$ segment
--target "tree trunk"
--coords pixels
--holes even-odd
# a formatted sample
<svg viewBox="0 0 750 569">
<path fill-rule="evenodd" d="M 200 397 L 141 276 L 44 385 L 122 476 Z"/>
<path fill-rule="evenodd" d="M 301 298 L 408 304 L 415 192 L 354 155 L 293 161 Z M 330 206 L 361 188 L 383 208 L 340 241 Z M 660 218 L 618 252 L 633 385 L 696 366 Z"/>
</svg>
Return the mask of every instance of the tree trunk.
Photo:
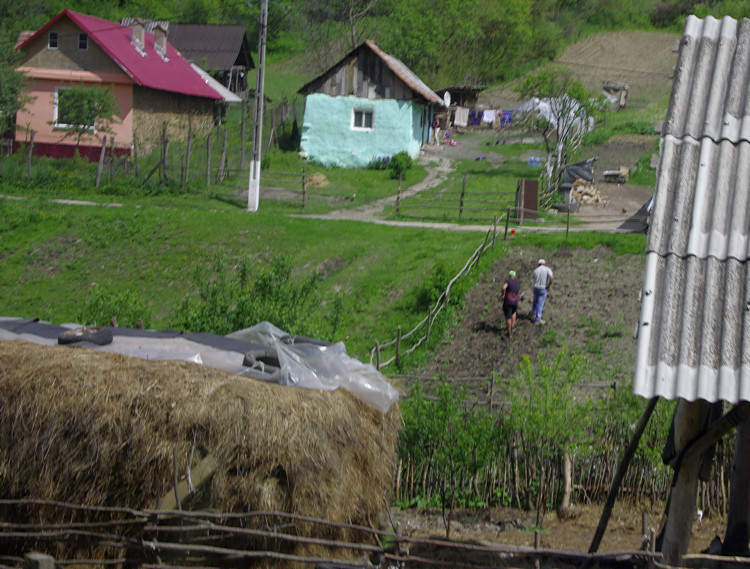
<svg viewBox="0 0 750 569">
<path fill-rule="evenodd" d="M 569 449 L 565 448 L 563 452 L 562 461 L 563 485 L 563 492 L 559 509 L 560 512 L 564 512 L 570 508 L 571 504 L 571 499 L 573 487 L 572 472 L 572 458 L 571 460 Z"/>
</svg>

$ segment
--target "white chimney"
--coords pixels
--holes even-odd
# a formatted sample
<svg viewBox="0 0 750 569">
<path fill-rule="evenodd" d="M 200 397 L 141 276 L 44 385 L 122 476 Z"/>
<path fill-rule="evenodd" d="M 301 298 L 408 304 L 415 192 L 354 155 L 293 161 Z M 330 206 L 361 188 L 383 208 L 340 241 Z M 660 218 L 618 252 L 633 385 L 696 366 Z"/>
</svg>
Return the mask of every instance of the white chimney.
<svg viewBox="0 0 750 569">
<path fill-rule="evenodd" d="M 134 46 L 140 53 L 145 54 L 145 27 L 143 22 L 140 18 L 136 18 L 131 25 L 131 42 Z"/>
<path fill-rule="evenodd" d="M 155 50 L 160 54 L 162 58 L 167 59 L 167 39 L 168 29 L 163 23 L 159 23 L 154 30 L 154 42 Z"/>
</svg>

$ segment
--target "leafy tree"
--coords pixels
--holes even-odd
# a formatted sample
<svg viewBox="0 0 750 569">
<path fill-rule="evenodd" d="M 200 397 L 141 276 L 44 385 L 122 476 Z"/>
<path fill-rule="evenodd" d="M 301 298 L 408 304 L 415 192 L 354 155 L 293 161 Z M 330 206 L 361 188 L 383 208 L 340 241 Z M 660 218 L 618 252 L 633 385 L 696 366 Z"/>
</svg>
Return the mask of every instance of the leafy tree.
<svg viewBox="0 0 750 569">
<path fill-rule="evenodd" d="M 603 96 L 588 92 L 581 82 L 574 78 L 568 69 L 562 66 L 549 66 L 529 75 L 517 86 L 516 91 L 524 98 L 535 97 L 549 111 L 546 116 L 535 110 L 527 114 L 526 123 L 543 135 L 547 155 L 543 202 L 549 202 L 559 186 L 563 169 L 571 155 L 580 148 L 585 134 L 589 129 L 589 122 L 595 120 L 603 107 Z"/>
<path fill-rule="evenodd" d="M 8 122 L 13 118 L 15 114 L 31 101 L 28 84 L 24 75 L 15 70 L 19 60 L 18 52 L 13 51 L 9 39 L 5 33 L 0 33 L 0 115 Z"/>
<path fill-rule="evenodd" d="M 91 87 L 78 86 L 69 88 L 62 88 L 57 91 L 57 117 L 53 124 L 65 129 L 64 139 L 70 137 L 75 137 L 77 147 L 84 136 L 90 136 L 98 132 L 112 133 L 112 126 L 114 122 L 119 122 L 119 106 L 113 94 L 108 88 L 95 86 Z"/>
</svg>

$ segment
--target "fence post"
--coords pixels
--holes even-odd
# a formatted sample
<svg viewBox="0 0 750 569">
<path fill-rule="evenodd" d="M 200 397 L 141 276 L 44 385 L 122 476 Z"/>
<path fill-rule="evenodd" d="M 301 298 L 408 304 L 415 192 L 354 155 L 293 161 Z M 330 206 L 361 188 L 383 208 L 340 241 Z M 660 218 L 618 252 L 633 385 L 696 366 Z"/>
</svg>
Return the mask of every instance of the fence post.
<svg viewBox="0 0 750 569">
<path fill-rule="evenodd" d="M 247 99 L 243 98 L 242 102 L 241 121 L 241 137 L 240 135 L 241 143 L 240 168 L 241 173 L 244 169 L 245 165 L 245 159 L 246 147 L 245 149 L 246 135 L 247 103 Z"/>
<path fill-rule="evenodd" d="M 538 550 L 540 545 L 540 532 L 537 528 L 534 533 L 534 550 Z M 535 554 L 534 559 L 535 569 L 540 569 L 540 561 L 538 555 L 539 554 Z"/>
<path fill-rule="evenodd" d="M 168 160 L 169 140 L 166 136 L 166 132 L 165 131 L 163 157 L 163 175 L 164 173 L 163 181 L 165 186 L 168 185 Z"/>
<path fill-rule="evenodd" d="M 227 146 L 228 128 L 229 127 L 225 126 L 225 135 L 223 143 L 222 152 L 218 171 L 217 176 L 218 181 L 222 181 L 224 179 L 225 171 L 225 165 L 227 158 Z"/>
<path fill-rule="evenodd" d="M 307 183 L 306 178 L 306 170 L 304 166 L 302 168 L 302 208 L 304 211 L 306 204 L 306 187 Z"/>
<path fill-rule="evenodd" d="M 493 231 L 492 250 L 494 254 L 496 238 L 497 230 L 497 223 L 498 219 L 497 215 L 494 215 L 493 222 Z"/>
<path fill-rule="evenodd" d="M 107 139 L 104 135 L 102 142 L 100 153 L 99 161 L 98 162 L 95 180 L 95 187 L 98 188 L 100 184 L 100 179 L 104 161 L 106 149 Z"/>
<path fill-rule="evenodd" d="M 114 175 L 115 153 L 115 138 L 113 134 L 110 141 L 110 183 L 114 183 Z"/>
<path fill-rule="evenodd" d="M 505 240 L 507 240 L 509 224 L 510 215 L 511 213 L 511 209 L 510 205 L 507 209 L 505 226 L 504 239 Z"/>
<path fill-rule="evenodd" d="M 402 175 L 400 172 L 399 176 L 397 192 L 396 210 L 396 214 L 399 215 L 400 207 L 400 196 L 402 184 Z"/>
<path fill-rule="evenodd" d="M 400 348 L 401 344 L 402 332 L 401 325 L 400 327 L 399 325 L 397 334 L 396 353 L 396 365 L 398 366 L 400 363 Z"/>
<path fill-rule="evenodd" d="M 459 218 L 461 218 L 463 209 L 466 186 L 467 176 L 464 176 L 463 179 L 462 190 L 460 198 L 459 214 Z"/>
<path fill-rule="evenodd" d="M 427 327 L 426 342 L 429 342 L 430 332 L 431 334 L 432 318 L 432 306 L 430 305 L 428 309 L 428 316 Z"/>
<path fill-rule="evenodd" d="M 375 346 L 376 352 L 376 370 L 380 370 L 381 363 L 381 359 L 380 346 L 378 342 L 377 341 Z"/>
<path fill-rule="evenodd" d="M 28 152 L 27 168 L 28 178 L 31 179 L 32 177 L 32 171 L 31 166 L 33 150 L 34 143 L 34 139 L 35 131 L 30 129 L 30 138 Z"/>
<path fill-rule="evenodd" d="M 49 555 L 37 552 L 31 552 L 24 554 L 23 569 L 55 569 L 55 559 Z"/>
<path fill-rule="evenodd" d="M 187 185 L 189 178 L 190 162 L 190 158 L 192 151 L 193 136 L 192 117 L 190 114 L 188 117 L 188 136 L 186 153 L 185 164 L 184 177 L 184 181 L 185 185 Z"/>
<path fill-rule="evenodd" d="M 207 187 L 210 187 L 211 183 L 210 169 L 211 157 L 211 131 L 208 132 L 206 147 L 206 183 Z"/>
</svg>

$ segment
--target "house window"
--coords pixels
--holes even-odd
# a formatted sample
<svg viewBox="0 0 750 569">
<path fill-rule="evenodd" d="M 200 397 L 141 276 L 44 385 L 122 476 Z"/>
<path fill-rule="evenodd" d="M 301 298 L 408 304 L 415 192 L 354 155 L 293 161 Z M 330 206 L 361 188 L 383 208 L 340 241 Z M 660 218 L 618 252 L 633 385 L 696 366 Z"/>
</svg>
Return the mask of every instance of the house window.
<svg viewBox="0 0 750 569">
<path fill-rule="evenodd" d="M 79 33 L 78 40 L 78 47 L 79 51 L 86 51 L 88 48 L 88 35 L 85 33 Z"/>
<path fill-rule="evenodd" d="M 58 32 L 54 31 L 50 31 L 48 35 L 48 49 L 57 49 L 58 47 Z"/>
<path fill-rule="evenodd" d="M 353 109 L 352 126 L 353 129 L 369 130 L 373 129 L 373 109 Z"/>
<path fill-rule="evenodd" d="M 61 129 L 74 129 L 78 131 L 94 131 L 96 124 L 96 104 L 93 98 L 95 94 L 92 90 L 83 88 L 57 87 L 55 91 L 54 112 L 54 128 Z"/>
</svg>

